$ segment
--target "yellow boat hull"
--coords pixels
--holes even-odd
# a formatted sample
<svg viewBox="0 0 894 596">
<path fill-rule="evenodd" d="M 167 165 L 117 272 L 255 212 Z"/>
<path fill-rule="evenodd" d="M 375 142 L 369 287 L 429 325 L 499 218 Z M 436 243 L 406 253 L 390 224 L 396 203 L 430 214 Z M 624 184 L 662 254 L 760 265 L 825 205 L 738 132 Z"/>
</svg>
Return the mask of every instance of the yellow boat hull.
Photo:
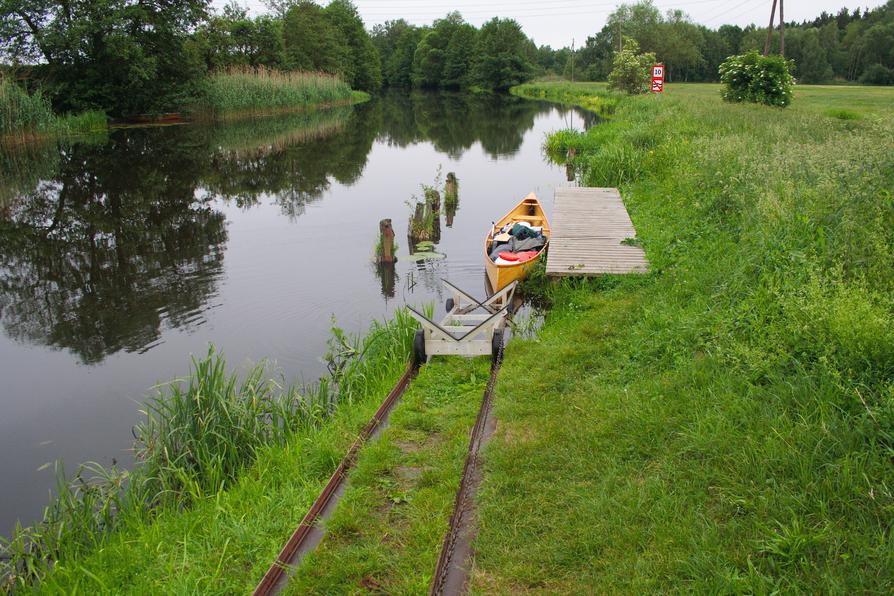
<svg viewBox="0 0 894 596">
<path fill-rule="evenodd" d="M 486 237 L 484 249 L 485 268 L 492 292 L 497 292 L 514 281 L 523 279 L 543 255 L 549 241 L 550 229 L 548 220 L 544 211 L 535 194 L 531 193 L 496 223 Z M 536 257 L 524 262 L 511 264 L 496 264 L 491 260 L 489 255 L 493 241 L 494 233 L 502 228 L 506 223 L 525 221 L 534 225 L 543 227 L 543 234 L 546 238 L 547 242 Z"/>
</svg>

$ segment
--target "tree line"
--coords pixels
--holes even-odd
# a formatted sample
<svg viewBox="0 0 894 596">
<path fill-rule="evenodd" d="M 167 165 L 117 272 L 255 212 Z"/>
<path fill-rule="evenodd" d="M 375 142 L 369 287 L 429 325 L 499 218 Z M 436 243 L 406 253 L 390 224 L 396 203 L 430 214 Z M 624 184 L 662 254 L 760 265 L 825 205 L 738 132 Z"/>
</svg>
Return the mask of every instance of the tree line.
<svg viewBox="0 0 894 596">
<path fill-rule="evenodd" d="M 718 81 L 718 66 L 730 56 L 754 50 L 763 51 L 768 28 L 754 25 L 747 26 L 723 25 L 715 29 L 693 23 L 682 10 L 671 10 L 664 14 L 649 0 L 620 5 L 609 17 L 601 30 L 586 40 L 584 46 L 574 51 L 574 73 L 577 80 L 605 80 L 611 71 L 614 54 L 621 48 L 625 37 L 634 38 L 643 52 L 654 52 L 658 60 L 664 63 L 668 81 Z M 800 83 L 856 82 L 868 84 L 894 84 L 894 0 L 889 0 L 884 5 L 868 10 L 842 8 L 835 14 L 825 12 L 811 21 L 785 23 L 785 57 L 794 61 L 794 75 Z M 568 47 L 555 50 L 546 45 L 537 50 L 536 64 L 540 70 L 566 77 L 571 77 L 572 50 Z M 780 32 L 778 28 L 772 32 L 770 52 L 779 53 Z"/>
<path fill-rule="evenodd" d="M 384 87 L 504 90 L 541 74 L 570 76 L 572 67 L 578 80 L 606 80 L 614 56 L 626 37 L 636 40 L 643 52 L 653 52 L 665 64 L 669 81 L 717 81 L 718 67 L 728 56 L 764 46 L 765 28 L 724 25 L 714 30 L 694 23 L 679 9 L 662 14 L 651 0 L 621 5 L 611 14 L 603 28 L 575 50 L 536 45 L 513 19 L 492 18 L 479 28 L 465 22 L 457 11 L 426 26 L 415 26 L 400 18 L 368 30 L 351 0 L 333 0 L 323 7 L 312 0 L 268 0 L 272 13 L 252 18 L 234 2 L 218 13 L 210 10 L 209 0 L 84 0 L 77 2 L 47 2 L 43 0 L 0 0 L 0 67 L 32 90 L 38 87 L 51 98 L 56 111 L 102 110 L 113 116 L 178 109 L 200 94 L 208 74 L 234 67 L 263 67 L 288 70 L 314 70 L 341 75 L 355 89 L 371 91 Z M 894 83 L 894 0 L 872 10 L 841 10 L 835 15 L 824 13 L 812 21 L 786 24 L 786 53 L 796 63 L 795 77 L 806 84 L 841 80 L 880 84 Z"/>
</svg>

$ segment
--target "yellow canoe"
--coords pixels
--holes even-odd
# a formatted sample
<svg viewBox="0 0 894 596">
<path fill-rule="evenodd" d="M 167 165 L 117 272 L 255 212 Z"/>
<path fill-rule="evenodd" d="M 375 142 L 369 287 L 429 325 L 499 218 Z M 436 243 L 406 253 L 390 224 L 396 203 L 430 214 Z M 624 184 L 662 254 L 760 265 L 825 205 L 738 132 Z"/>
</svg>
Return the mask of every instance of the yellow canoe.
<svg viewBox="0 0 894 596">
<path fill-rule="evenodd" d="M 493 292 L 497 292 L 513 281 L 524 278 L 527 273 L 542 256 L 545 249 L 548 244 L 550 232 L 549 222 L 543 209 L 535 194 L 531 193 L 516 206 L 492 227 L 485 240 L 484 253 L 486 272 Z M 494 235 L 508 223 L 517 223 L 524 222 L 536 227 L 542 227 L 542 233 L 548 242 L 540 250 L 537 256 L 524 262 L 509 264 L 497 264 L 492 261 L 489 255 L 494 241 Z"/>
</svg>

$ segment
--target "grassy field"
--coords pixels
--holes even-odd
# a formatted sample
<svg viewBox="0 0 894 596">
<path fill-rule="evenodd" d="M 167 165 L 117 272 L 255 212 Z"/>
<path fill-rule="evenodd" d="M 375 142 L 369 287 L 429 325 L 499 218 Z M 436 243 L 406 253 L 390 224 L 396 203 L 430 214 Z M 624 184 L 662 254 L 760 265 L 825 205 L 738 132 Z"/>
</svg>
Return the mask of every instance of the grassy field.
<svg viewBox="0 0 894 596">
<path fill-rule="evenodd" d="M 894 586 L 894 273 L 894 202 L 893 89 L 801 86 L 788 110 L 721 103 L 717 85 L 669 85 L 664 95 L 624 99 L 611 119 L 584 134 L 562 133 L 546 141 L 554 159 L 561 160 L 568 147 L 577 148 L 576 167 L 587 186 L 619 186 L 653 269 L 649 275 L 564 284 L 552 289 L 555 306 L 537 340 L 512 342 L 507 351 L 495 399 L 499 428 L 486 454 L 473 593 L 703 592 L 890 592 Z M 560 100 L 568 95 L 568 85 L 547 85 L 537 95 Z M 602 94 L 600 85 L 580 86 Z"/>
<path fill-rule="evenodd" d="M 489 375 L 490 359 L 436 359 L 422 369 L 392 415 L 391 424 L 381 439 L 365 448 L 355 470 L 351 473 L 348 491 L 326 526 L 327 533 L 319 547 L 303 562 L 286 591 L 291 594 L 346 594 L 366 591 L 391 594 L 422 594 L 427 592 L 448 525 L 468 445 L 469 437 Z"/>
</svg>

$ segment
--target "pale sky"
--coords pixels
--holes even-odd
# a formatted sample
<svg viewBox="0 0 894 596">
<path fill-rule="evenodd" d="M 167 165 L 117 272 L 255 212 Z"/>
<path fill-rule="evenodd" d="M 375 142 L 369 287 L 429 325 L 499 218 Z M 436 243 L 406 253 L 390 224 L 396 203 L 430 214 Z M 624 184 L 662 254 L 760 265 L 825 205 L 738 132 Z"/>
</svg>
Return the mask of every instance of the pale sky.
<svg viewBox="0 0 894 596">
<path fill-rule="evenodd" d="M 590 36 L 602 29 L 608 16 L 620 2 L 604 0 L 497 0 L 490 2 L 465 0 L 353 0 L 368 28 L 388 20 L 403 18 L 415 25 L 425 25 L 453 10 L 461 12 L 466 21 L 478 26 L 493 16 L 514 18 L 521 24 L 526 34 L 539 45 L 547 44 L 557 48 L 571 44 L 573 37 L 578 48 Z M 679 8 L 688 14 L 694 22 L 715 28 L 723 24 L 736 24 L 743 26 L 753 23 L 766 27 L 773 0 L 655 0 L 654 4 L 662 11 Z M 815 18 L 823 11 L 835 13 L 844 5 L 851 9 L 881 6 L 885 0 L 855 2 L 851 0 L 789 0 L 783 4 L 786 22 Z M 240 0 L 239 4 L 248 7 L 253 15 L 268 12 L 262 0 Z M 215 6 L 223 6 L 226 0 L 212 0 Z"/>
</svg>

